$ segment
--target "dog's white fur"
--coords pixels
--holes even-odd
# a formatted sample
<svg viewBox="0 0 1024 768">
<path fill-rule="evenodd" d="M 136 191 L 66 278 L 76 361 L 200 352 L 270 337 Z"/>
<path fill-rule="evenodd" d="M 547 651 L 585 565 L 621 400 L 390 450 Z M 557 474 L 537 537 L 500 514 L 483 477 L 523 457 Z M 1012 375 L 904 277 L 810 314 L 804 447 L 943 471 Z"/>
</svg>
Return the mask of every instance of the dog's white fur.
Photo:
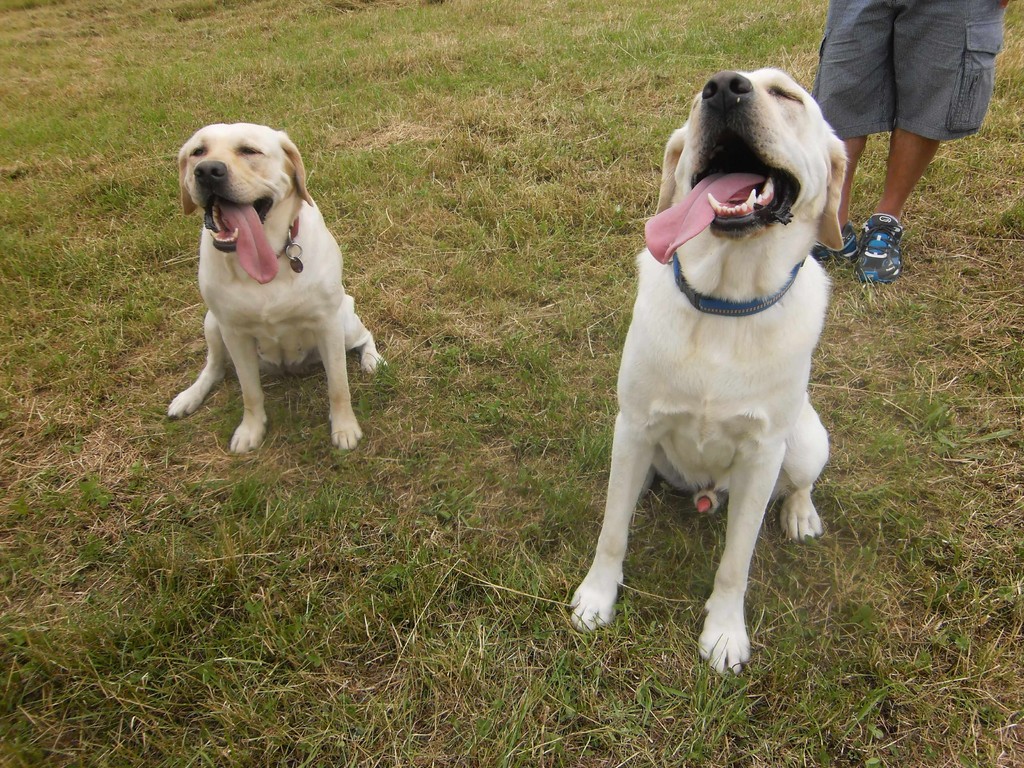
<svg viewBox="0 0 1024 768">
<path fill-rule="evenodd" d="M 781 529 L 794 541 L 821 535 L 823 527 L 811 499 L 811 488 L 828 458 L 828 437 L 806 393 L 812 353 L 822 330 L 828 297 L 828 279 L 813 258 L 807 258 L 788 294 L 771 309 L 748 317 L 714 316 L 698 312 L 676 287 L 671 266 L 659 264 L 646 249 L 638 256 L 639 282 L 633 317 L 625 343 L 618 380 L 619 413 L 616 420 L 605 515 L 592 566 L 573 598 L 573 622 L 581 630 L 610 623 L 623 573 L 629 523 L 639 496 L 656 472 L 679 487 L 729 489 L 726 541 L 699 641 L 700 653 L 717 671 L 738 671 L 750 658 L 750 645 L 744 621 L 744 601 L 750 563 L 767 505 L 775 495 L 786 495 L 780 514 Z M 845 162 L 843 146 L 825 122 L 815 102 L 789 76 L 775 69 L 743 73 L 755 86 L 750 115 L 760 155 L 770 165 L 789 171 L 802 185 L 789 225 L 775 223 L 745 238 L 728 237 L 707 229 L 678 249 L 682 271 L 689 283 L 702 294 L 735 301 L 770 295 L 781 287 L 816 239 L 837 248 L 842 244 L 836 212 Z M 705 115 L 701 95 L 696 97 L 687 123 L 671 135 L 665 153 L 658 211 L 668 208 L 689 190 L 703 149 Z"/>
<path fill-rule="evenodd" d="M 372 373 L 381 362 L 373 337 L 354 312 L 354 301 L 343 289 L 341 252 L 306 188 L 304 166 L 297 148 L 284 132 L 253 124 L 215 124 L 200 129 L 182 147 L 178 156 L 182 206 L 187 214 L 204 207 L 205 194 L 193 171 L 200 161 L 222 161 L 228 169 L 227 192 L 235 202 L 250 203 L 269 196 L 274 202 L 263 223 L 268 241 L 278 254 L 279 272 L 269 283 L 261 285 L 241 269 L 236 254 L 215 250 L 211 231 L 203 227 L 199 251 L 199 287 L 208 309 L 204 325 L 208 352 L 206 364 L 194 384 L 172 399 L 167 415 L 177 418 L 193 413 L 224 374 L 229 356 L 239 378 L 245 413 L 229 444 L 231 451 L 242 454 L 258 447 L 264 439 L 267 424 L 259 368 L 297 370 L 319 359 L 325 367 L 328 383 L 332 444 L 343 449 L 353 449 L 363 434 L 352 408 L 346 366 L 346 350 L 359 349 L 362 370 Z M 302 273 L 292 272 L 283 253 L 287 235 L 297 217 L 299 223 L 296 241 L 301 248 Z"/>
</svg>

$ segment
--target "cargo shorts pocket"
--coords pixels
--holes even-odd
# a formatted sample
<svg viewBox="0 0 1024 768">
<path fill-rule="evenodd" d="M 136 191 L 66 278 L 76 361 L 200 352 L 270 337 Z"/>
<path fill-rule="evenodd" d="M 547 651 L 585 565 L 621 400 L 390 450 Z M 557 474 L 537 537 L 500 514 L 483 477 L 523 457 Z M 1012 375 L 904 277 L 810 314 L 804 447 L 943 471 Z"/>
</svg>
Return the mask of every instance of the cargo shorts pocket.
<svg viewBox="0 0 1024 768">
<path fill-rule="evenodd" d="M 987 111 L 993 93 L 995 58 L 1002 46 L 1003 26 L 1001 17 L 995 20 L 968 23 L 963 53 L 947 117 L 947 128 L 953 132 L 973 131 L 979 128 Z"/>
</svg>

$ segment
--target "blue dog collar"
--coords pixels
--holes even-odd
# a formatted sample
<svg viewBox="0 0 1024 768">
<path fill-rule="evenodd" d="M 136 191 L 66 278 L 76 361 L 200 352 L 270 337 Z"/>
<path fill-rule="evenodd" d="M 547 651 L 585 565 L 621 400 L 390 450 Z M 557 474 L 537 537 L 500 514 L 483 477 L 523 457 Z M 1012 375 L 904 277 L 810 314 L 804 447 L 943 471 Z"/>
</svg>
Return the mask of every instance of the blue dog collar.
<svg viewBox="0 0 1024 768">
<path fill-rule="evenodd" d="M 759 298 L 746 302 L 736 302 L 710 297 L 699 293 L 687 282 L 682 274 L 677 254 L 674 253 L 672 259 L 673 270 L 676 284 L 679 289 L 694 307 L 701 312 L 714 315 L 739 317 L 752 315 L 762 312 L 776 304 L 791 288 L 804 261 L 799 262 L 793 269 L 786 283 L 776 292 L 766 297 Z"/>
</svg>

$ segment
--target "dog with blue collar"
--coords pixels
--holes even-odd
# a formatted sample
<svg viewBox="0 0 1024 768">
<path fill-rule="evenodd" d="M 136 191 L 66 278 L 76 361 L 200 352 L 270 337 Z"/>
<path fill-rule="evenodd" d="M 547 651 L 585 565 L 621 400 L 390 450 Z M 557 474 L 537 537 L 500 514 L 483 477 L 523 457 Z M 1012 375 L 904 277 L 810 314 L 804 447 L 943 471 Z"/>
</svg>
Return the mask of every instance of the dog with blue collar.
<svg viewBox="0 0 1024 768">
<path fill-rule="evenodd" d="M 842 245 L 837 210 L 846 160 L 844 149 L 808 93 L 788 75 L 774 68 L 750 72 L 723 71 L 713 76 L 694 98 L 688 121 L 669 138 L 664 155 L 658 212 L 646 225 L 647 248 L 638 256 L 638 291 L 618 373 L 618 403 L 604 518 L 591 568 L 572 598 L 572 621 L 578 629 L 592 629 L 611 622 L 621 583 L 630 521 L 639 497 L 656 477 L 693 493 L 697 511 L 710 512 L 727 497 L 728 517 L 726 539 L 698 644 L 701 655 L 719 672 L 738 672 L 751 656 L 744 615 L 748 569 L 766 510 L 773 498 L 782 498 L 779 517 L 783 533 L 794 541 L 821 535 L 823 527 L 810 493 L 828 458 L 828 436 L 807 396 L 811 359 L 823 327 L 829 292 L 827 276 L 808 253 L 816 240 L 837 248 Z"/>
</svg>

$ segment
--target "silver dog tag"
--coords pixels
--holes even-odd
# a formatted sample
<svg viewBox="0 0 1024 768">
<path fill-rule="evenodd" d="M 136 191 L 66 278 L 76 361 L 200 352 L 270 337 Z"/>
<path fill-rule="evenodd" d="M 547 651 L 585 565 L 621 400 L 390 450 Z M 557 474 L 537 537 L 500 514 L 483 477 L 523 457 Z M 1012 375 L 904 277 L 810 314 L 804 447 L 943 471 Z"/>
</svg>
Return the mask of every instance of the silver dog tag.
<svg viewBox="0 0 1024 768">
<path fill-rule="evenodd" d="M 304 266 L 300 258 L 302 251 L 301 246 L 296 243 L 292 242 L 285 247 L 285 254 L 289 260 L 289 265 L 294 273 L 302 273 Z"/>
</svg>

